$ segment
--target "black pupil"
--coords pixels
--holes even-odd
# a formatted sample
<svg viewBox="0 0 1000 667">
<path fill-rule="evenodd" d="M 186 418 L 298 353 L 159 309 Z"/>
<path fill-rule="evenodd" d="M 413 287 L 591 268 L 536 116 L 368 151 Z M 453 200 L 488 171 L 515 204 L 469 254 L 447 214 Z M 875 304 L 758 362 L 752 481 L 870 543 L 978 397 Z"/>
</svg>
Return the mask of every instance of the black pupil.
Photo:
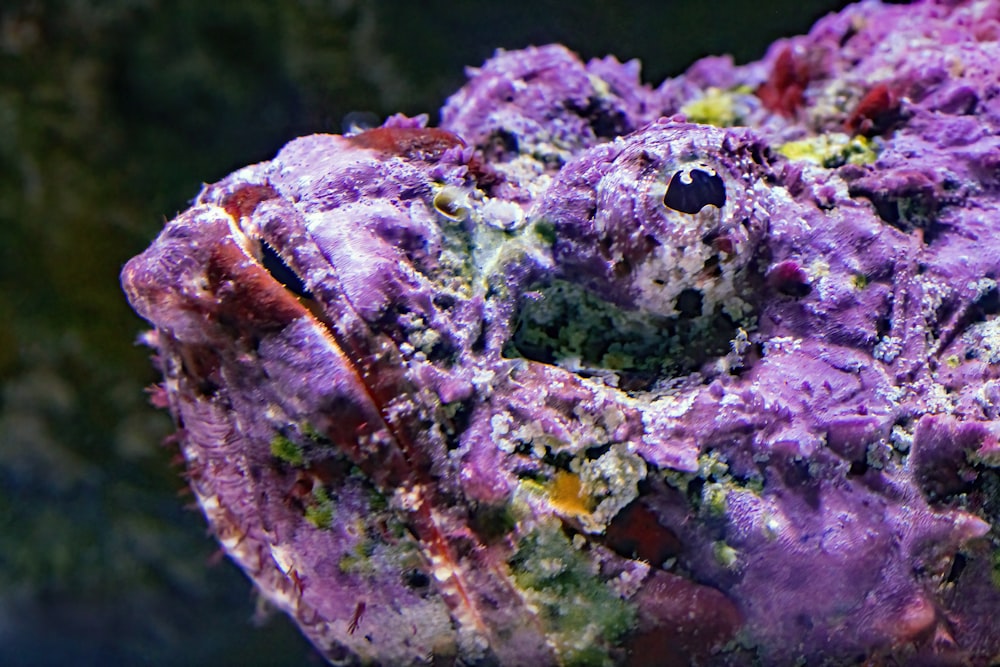
<svg viewBox="0 0 1000 667">
<path fill-rule="evenodd" d="M 717 174 L 697 169 L 686 172 L 690 182 L 685 182 L 684 171 L 675 172 L 668 185 L 663 201 L 664 205 L 676 211 L 689 214 L 697 213 L 706 206 L 711 205 L 721 209 L 724 205 L 726 200 L 725 186 L 721 177 Z"/>
<path fill-rule="evenodd" d="M 268 243 L 261 241 L 261 262 L 264 267 L 271 275 L 275 279 L 296 295 L 304 297 L 311 297 L 310 293 L 302 279 L 288 266 Z"/>
</svg>

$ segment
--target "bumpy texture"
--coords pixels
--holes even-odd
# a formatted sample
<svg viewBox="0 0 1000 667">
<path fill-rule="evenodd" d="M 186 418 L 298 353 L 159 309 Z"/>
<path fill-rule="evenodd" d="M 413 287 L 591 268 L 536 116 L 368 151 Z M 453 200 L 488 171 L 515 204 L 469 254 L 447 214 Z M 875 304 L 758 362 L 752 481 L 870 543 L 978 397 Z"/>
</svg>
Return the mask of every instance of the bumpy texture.
<svg viewBox="0 0 1000 667">
<path fill-rule="evenodd" d="M 315 135 L 292 141 L 271 161 L 240 170 L 203 191 L 122 274 L 129 301 L 156 329 L 147 336 L 166 378 L 155 398 L 173 412 L 191 485 L 221 544 L 269 600 L 292 615 L 321 652 L 334 663 L 555 665 L 990 665 L 1000 653 L 1000 379 L 1000 83 L 1000 2 L 980 0 L 895 6 L 866 2 L 821 20 L 809 35 L 778 42 L 761 62 L 736 67 L 727 58 L 708 58 L 656 89 L 640 84 L 638 65 L 608 58 L 584 64 L 559 45 L 496 54 L 446 103 L 439 129 L 403 116 L 350 136 Z"/>
</svg>

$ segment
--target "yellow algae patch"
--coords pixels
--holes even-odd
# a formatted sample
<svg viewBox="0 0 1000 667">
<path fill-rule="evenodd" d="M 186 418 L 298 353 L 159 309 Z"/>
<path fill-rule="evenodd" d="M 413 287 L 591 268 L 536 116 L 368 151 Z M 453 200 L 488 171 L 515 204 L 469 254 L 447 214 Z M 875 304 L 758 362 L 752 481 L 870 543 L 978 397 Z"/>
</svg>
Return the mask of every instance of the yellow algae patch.
<svg viewBox="0 0 1000 667">
<path fill-rule="evenodd" d="M 789 142 L 777 147 L 777 152 L 793 161 L 806 161 L 827 168 L 832 168 L 848 164 L 865 165 L 874 163 L 877 157 L 878 145 L 863 136 L 850 137 L 842 133 L 831 133 Z"/>
<path fill-rule="evenodd" d="M 724 91 L 714 87 L 709 87 L 701 97 L 692 100 L 681 107 L 680 111 L 691 122 L 711 125 L 718 127 L 730 127 L 741 123 L 743 114 L 742 106 L 737 102 L 735 93 L 731 91 Z"/>
<path fill-rule="evenodd" d="M 559 470 L 549 484 L 547 489 L 550 504 L 557 513 L 571 517 L 582 517 L 590 514 L 590 498 L 584 491 L 582 482 L 579 476 L 573 473 Z"/>
</svg>

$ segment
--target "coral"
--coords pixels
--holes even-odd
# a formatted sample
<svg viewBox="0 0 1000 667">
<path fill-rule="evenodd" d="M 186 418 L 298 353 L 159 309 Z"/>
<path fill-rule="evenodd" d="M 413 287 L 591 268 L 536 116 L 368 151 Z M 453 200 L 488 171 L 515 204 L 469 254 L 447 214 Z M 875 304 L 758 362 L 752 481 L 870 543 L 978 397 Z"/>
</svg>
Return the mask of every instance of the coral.
<svg viewBox="0 0 1000 667">
<path fill-rule="evenodd" d="M 439 129 L 403 116 L 347 136 L 315 135 L 292 141 L 271 161 L 249 166 L 210 186 L 122 274 L 129 301 L 157 329 L 152 337 L 193 490 L 225 550 L 332 662 L 507 664 L 989 664 L 1000 651 L 997 465 L 998 186 L 1000 102 L 991 72 L 999 54 L 1000 4 L 977 0 L 896 7 L 868 1 L 822 19 L 808 35 L 778 42 L 760 64 L 711 57 L 655 89 L 639 83 L 637 65 L 606 59 L 585 64 L 559 45 L 496 54 L 445 104 Z"/>
</svg>

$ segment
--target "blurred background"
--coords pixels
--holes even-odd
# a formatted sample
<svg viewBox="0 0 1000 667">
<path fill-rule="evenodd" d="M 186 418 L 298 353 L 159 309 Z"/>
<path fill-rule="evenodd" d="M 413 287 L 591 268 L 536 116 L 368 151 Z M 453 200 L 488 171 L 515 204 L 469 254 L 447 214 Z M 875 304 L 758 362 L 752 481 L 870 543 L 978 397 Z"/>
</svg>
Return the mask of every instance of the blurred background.
<svg viewBox="0 0 1000 667">
<path fill-rule="evenodd" d="M 170 450 L 158 444 L 172 430 L 168 416 L 149 407 L 144 388 L 158 379 L 135 340 L 145 324 L 129 310 L 118 284 L 119 269 L 208 183 L 250 162 L 269 159 L 287 140 L 305 133 L 339 131 L 349 112 L 430 114 L 432 124 L 445 98 L 464 83 L 464 65 L 479 65 L 497 49 L 560 41 L 587 58 L 609 55 L 642 59 L 644 80 L 655 85 L 705 54 L 732 53 L 738 62 L 758 59 L 775 38 L 806 31 L 818 17 L 847 3 L 830 0 L 612 2 L 608 0 L 511 0 L 463 3 L 413 0 L 291 0 L 287 2 L 178 0 L 3 0 L 0 10 L 0 252 L 0 665 L 317 665 L 321 663 L 289 621 L 259 606 L 242 572 L 219 555 L 200 514 L 191 510 Z"/>
</svg>

